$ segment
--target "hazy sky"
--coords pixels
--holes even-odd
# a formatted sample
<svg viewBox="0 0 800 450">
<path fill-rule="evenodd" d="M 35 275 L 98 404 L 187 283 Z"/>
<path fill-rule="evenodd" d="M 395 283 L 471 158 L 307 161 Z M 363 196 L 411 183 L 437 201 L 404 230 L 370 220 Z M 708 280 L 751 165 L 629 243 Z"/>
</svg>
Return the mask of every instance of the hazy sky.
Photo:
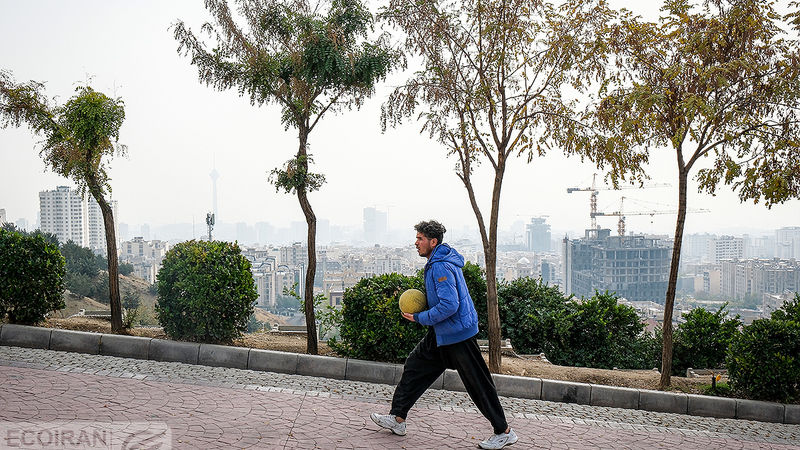
<svg viewBox="0 0 800 450">
<path fill-rule="evenodd" d="M 296 132 L 280 125 L 278 105 L 255 108 L 233 91 L 218 92 L 198 82 L 196 68 L 176 52 L 177 45 L 168 27 L 180 17 L 196 32 L 208 17 L 201 1 L 0 1 L 0 68 L 12 71 L 16 81 L 45 81 L 47 93 L 63 102 L 73 95 L 76 86 L 89 80 L 94 89 L 123 98 L 127 115 L 119 140 L 128 146 L 129 155 L 111 161 L 113 196 L 119 203 L 119 222 L 133 224 L 202 223 L 211 206 L 211 184 L 209 174 L 214 164 L 221 176 L 218 182 L 219 214 L 222 222 L 268 222 L 281 226 L 304 220 L 295 196 L 278 193 L 267 181 L 267 173 L 291 157 L 297 146 Z M 413 121 L 381 134 L 378 111 L 393 86 L 401 82 L 407 74 L 393 75 L 360 110 L 325 117 L 309 138 L 317 172 L 325 173 L 328 182 L 309 198 L 318 216 L 337 224 L 361 225 L 363 207 L 374 206 L 389 212 L 390 228 L 410 227 L 420 219 L 437 218 L 452 228 L 476 225 L 465 191 L 453 171 L 454 162 L 440 145 L 419 134 L 419 125 Z M 527 165 L 524 158 L 510 162 L 501 199 L 501 228 L 536 215 L 549 215 L 548 221 L 556 230 L 581 230 L 589 225 L 589 193 L 566 193 L 566 187 L 590 185 L 594 167 L 554 152 Z M 38 154 L 37 139 L 25 128 L 0 129 L 0 208 L 5 208 L 10 221 L 24 218 L 35 224 L 38 208 L 38 191 L 72 183 L 46 170 Z M 687 232 L 732 232 L 800 225 L 800 202 L 794 201 L 767 210 L 763 205 L 740 204 L 736 195 L 724 186 L 716 198 L 690 190 L 689 207 L 710 209 L 709 213 L 688 215 Z M 669 183 L 673 186 L 643 190 L 601 191 L 598 203 L 601 210 L 617 209 L 621 195 L 627 196 L 628 210 L 671 210 L 677 203 L 676 169 L 671 150 L 654 151 L 648 171 L 654 183 Z M 672 234 L 675 215 L 628 216 L 628 230 Z M 480 170 L 478 194 L 487 218 L 491 181 L 488 164 Z M 615 230 L 616 218 L 601 218 L 599 223 Z M 657 9 L 651 5 L 638 12 L 651 16 Z"/>
</svg>

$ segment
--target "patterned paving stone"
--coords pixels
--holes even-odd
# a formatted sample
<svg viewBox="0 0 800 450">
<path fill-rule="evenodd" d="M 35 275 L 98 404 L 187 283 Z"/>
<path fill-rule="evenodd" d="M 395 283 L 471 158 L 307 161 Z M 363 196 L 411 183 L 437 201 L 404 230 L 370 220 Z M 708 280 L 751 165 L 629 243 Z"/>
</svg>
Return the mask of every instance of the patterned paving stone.
<svg viewBox="0 0 800 450">
<path fill-rule="evenodd" d="M 367 416 L 370 412 L 387 410 L 393 390 L 391 386 L 251 371 L 7 347 L 0 347 L 0 421 L 42 423 L 47 421 L 163 422 L 170 427 L 174 448 L 460 448 L 473 447 L 491 431 L 487 423 L 464 393 L 430 390 L 409 415 L 408 435 L 402 438 L 377 428 Z M 511 424 L 522 438 L 515 448 L 795 448 L 800 440 L 800 426 L 595 407 L 501 397 Z"/>
</svg>

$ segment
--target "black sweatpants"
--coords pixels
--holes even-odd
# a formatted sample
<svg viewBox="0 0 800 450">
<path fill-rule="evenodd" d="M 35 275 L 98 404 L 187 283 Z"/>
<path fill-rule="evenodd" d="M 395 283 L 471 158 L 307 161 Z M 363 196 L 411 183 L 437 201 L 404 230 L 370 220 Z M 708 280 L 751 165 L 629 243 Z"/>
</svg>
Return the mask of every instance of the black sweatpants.
<svg viewBox="0 0 800 450">
<path fill-rule="evenodd" d="M 490 373 L 474 337 L 458 343 L 444 346 L 437 346 L 435 334 L 433 328 L 429 328 L 427 333 L 411 353 L 405 362 L 403 374 L 394 394 L 390 413 L 405 419 L 409 410 L 437 378 L 447 369 L 456 369 L 470 397 L 481 412 L 490 422 L 496 434 L 504 433 L 508 426 L 503 409 L 501 405 Z"/>
</svg>

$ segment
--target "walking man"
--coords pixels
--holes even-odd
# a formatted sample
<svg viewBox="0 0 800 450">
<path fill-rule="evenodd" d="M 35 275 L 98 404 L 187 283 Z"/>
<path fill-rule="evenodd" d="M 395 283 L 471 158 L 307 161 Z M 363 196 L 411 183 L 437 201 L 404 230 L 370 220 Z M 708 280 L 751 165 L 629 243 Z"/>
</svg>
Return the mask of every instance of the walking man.
<svg viewBox="0 0 800 450">
<path fill-rule="evenodd" d="M 402 376 L 393 396 L 391 409 L 389 415 L 371 414 L 371 420 L 398 435 L 406 435 L 406 417 L 410 409 L 433 382 L 447 369 L 456 369 L 470 397 L 484 416 L 490 421 L 495 433 L 478 446 L 484 449 L 500 449 L 517 441 L 517 435 L 507 422 L 490 373 L 482 356 L 475 337 L 478 332 L 478 317 L 463 276 L 464 258 L 455 250 L 442 242 L 446 227 L 435 221 L 424 221 L 415 225 L 416 235 L 415 245 L 420 256 L 428 258 L 424 273 L 424 278 L 428 309 L 416 314 L 402 313 L 405 319 L 428 326 L 427 333 L 407 358 Z"/>
</svg>

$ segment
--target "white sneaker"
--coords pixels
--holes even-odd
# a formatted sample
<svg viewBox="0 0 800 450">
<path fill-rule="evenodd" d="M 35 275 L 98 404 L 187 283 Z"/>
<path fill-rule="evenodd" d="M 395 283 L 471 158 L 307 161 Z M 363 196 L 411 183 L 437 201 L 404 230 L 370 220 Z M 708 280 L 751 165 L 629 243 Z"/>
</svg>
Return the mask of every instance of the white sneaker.
<svg viewBox="0 0 800 450">
<path fill-rule="evenodd" d="M 487 440 L 480 442 L 479 447 L 483 449 L 501 449 L 507 445 L 511 445 L 517 442 L 518 438 L 516 434 L 513 429 L 509 428 L 509 432 L 507 433 L 495 434 L 488 438 Z"/>
<path fill-rule="evenodd" d="M 382 415 L 374 413 L 371 413 L 370 417 L 375 423 L 381 427 L 391 430 L 394 434 L 402 436 L 406 434 L 406 422 L 397 422 L 395 415 Z"/>
</svg>

